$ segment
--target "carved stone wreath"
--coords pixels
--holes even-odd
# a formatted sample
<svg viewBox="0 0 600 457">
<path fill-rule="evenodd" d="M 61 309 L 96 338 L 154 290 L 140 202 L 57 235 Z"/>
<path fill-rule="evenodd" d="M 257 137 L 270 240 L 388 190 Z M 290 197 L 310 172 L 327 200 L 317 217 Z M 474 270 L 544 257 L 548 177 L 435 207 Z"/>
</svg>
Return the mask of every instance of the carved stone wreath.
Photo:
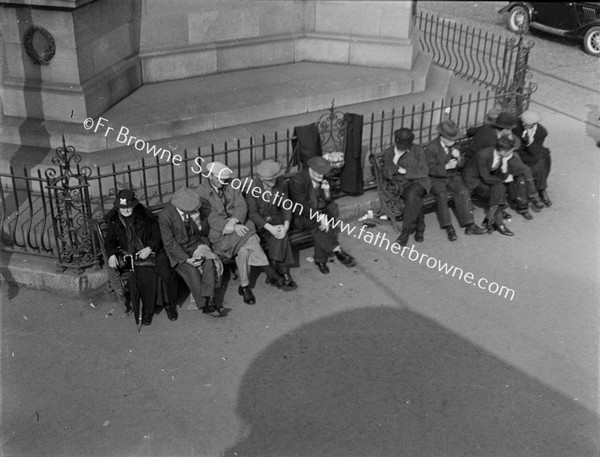
<svg viewBox="0 0 600 457">
<path fill-rule="evenodd" d="M 31 26 L 25 33 L 23 37 L 23 44 L 29 57 L 33 59 L 36 64 L 43 65 L 48 65 L 50 60 L 54 57 L 56 49 L 55 41 L 52 35 L 45 28 L 38 26 Z"/>
</svg>

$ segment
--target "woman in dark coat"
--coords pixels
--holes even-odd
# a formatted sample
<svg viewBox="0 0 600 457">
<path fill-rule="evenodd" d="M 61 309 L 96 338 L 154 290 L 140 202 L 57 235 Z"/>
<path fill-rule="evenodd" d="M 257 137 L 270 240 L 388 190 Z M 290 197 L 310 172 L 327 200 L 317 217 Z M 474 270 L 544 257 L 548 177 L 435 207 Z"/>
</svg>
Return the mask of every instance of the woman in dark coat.
<svg viewBox="0 0 600 457">
<path fill-rule="evenodd" d="M 137 200 L 133 191 L 127 189 L 119 191 L 113 207 L 105 217 L 108 223 L 107 234 L 105 244 L 109 267 L 116 269 L 119 265 L 119 258 L 126 254 L 132 255 L 134 260 L 134 270 L 129 286 L 129 290 L 134 309 L 138 310 L 138 303 L 141 298 L 143 306 L 142 325 L 151 325 L 155 302 L 163 303 L 169 319 L 175 321 L 178 316 L 175 305 L 177 298 L 177 277 L 171 268 L 164 249 L 157 220 L 155 216 Z M 164 303 L 162 285 L 166 290 L 169 303 Z M 162 284 L 159 288 L 159 279 L 162 279 Z"/>
<path fill-rule="evenodd" d="M 256 167 L 257 175 L 253 185 L 261 190 L 256 197 L 248 193 L 246 197 L 248 208 L 248 217 L 256 226 L 259 236 L 268 245 L 268 256 L 272 267 L 282 276 L 284 281 L 281 285 L 285 291 L 295 289 L 297 285 L 290 275 L 289 267 L 295 263 L 294 257 L 288 235 L 292 216 L 292 212 L 283 208 L 280 204 L 288 199 L 287 185 L 282 179 L 278 179 L 281 174 L 281 164 L 269 159 L 262 162 Z"/>
</svg>

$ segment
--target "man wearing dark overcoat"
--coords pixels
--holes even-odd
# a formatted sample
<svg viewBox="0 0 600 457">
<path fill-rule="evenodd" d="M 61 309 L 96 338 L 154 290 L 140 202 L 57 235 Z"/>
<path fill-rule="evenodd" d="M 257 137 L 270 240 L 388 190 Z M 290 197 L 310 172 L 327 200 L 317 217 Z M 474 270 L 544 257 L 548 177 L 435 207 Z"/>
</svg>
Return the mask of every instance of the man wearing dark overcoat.
<svg viewBox="0 0 600 457">
<path fill-rule="evenodd" d="M 338 240 L 339 230 L 335 221 L 339 216 L 339 209 L 336 203 L 332 200 L 330 185 L 325 176 L 331 169 L 330 163 L 322 157 L 314 156 L 309 159 L 306 167 L 290 178 L 289 183 L 289 192 L 290 198 L 294 203 L 293 225 L 296 230 L 311 230 L 314 242 L 314 261 L 320 272 L 327 275 L 330 271 L 327 264 L 330 255 L 334 254 L 341 263 L 349 268 L 356 265 L 355 259 L 341 248 Z"/>
<path fill-rule="evenodd" d="M 383 158 L 382 174 L 384 178 L 395 183 L 398 190 L 399 196 L 403 198 L 405 204 L 401 234 L 396 241 L 402 246 L 406 245 L 411 234 L 415 232 L 415 241 L 420 242 L 424 240 L 425 226 L 423 208 L 423 200 L 426 194 L 430 191 L 431 183 L 425 152 L 421 146 L 414 144 L 414 135 L 410 129 L 400 128 L 394 132 L 394 145 L 389 147 L 384 151 Z"/>
<path fill-rule="evenodd" d="M 458 172 L 458 168 L 462 167 L 464 159 L 459 150 L 453 147 L 460 134 L 459 130 L 455 122 L 451 120 L 444 120 L 437 127 L 439 136 L 428 144 L 425 149 L 431 182 L 431 191 L 436 200 L 436 214 L 441 228 L 445 230 L 450 241 L 454 241 L 458 238 L 452 224 L 448 201 L 448 196 L 452 195 L 456 211 L 456 215 L 460 226 L 465 228 L 465 234 L 470 235 L 474 234 L 479 235 L 487 232 L 474 223 L 473 207 L 470 193 Z"/>
<path fill-rule="evenodd" d="M 248 207 L 248 217 L 256 226 L 259 236 L 268 245 L 268 257 L 273 267 L 284 279 L 284 290 L 290 290 L 298 286 L 289 273 L 289 266 L 294 264 L 294 257 L 288 234 L 292 218 L 292 209 L 287 205 L 282 204 L 288 200 L 288 187 L 286 181 L 281 178 L 281 165 L 272 159 L 268 159 L 261 162 L 256 168 L 256 175 L 253 181 L 254 187 L 260 190 L 246 193 L 246 199 Z"/>
<path fill-rule="evenodd" d="M 171 200 L 160 213 L 158 217 L 161 235 L 166 253 L 169 258 L 171 265 L 182 278 L 189 288 L 196 308 L 202 309 L 204 313 L 211 313 L 217 311 L 223 316 L 223 305 L 215 303 L 215 293 L 219 284 L 217 266 L 220 261 L 212 251 L 210 242 L 207 236 L 209 232 L 208 225 L 205 220 L 195 221 L 200 204 L 196 193 L 191 189 L 182 186 L 174 194 Z M 201 251 L 203 255 L 194 255 Z"/>
<path fill-rule="evenodd" d="M 504 225 L 502 211 L 507 205 L 507 192 L 506 185 L 515 179 L 510 171 L 511 167 L 510 162 L 515 161 L 514 167 L 518 169 L 522 163 L 518 157 L 513 154 L 519 141 L 513 134 L 502 136 L 498 139 L 495 146 L 484 148 L 475 155 L 463 169 L 462 174 L 466 185 L 473 194 L 487 200 L 489 209 L 483 223 L 490 233 L 495 230 L 508 237 L 515 234 Z"/>
<path fill-rule="evenodd" d="M 551 168 L 551 157 L 550 150 L 543 145 L 548 133 L 547 129 L 540 123 L 542 119 L 540 114 L 536 111 L 532 110 L 527 110 L 520 115 L 520 121 L 513 133 L 521 139 L 522 143 L 519 153 L 523 162 L 530 167 L 535 182 L 535 186 L 539 193 L 542 202 L 549 208 L 552 204 L 547 192 L 547 181 Z"/>
<path fill-rule="evenodd" d="M 515 178 L 508 186 L 509 199 L 513 204 L 517 212 L 525 218 L 529 220 L 534 219 L 529 210 L 530 202 L 534 210 L 537 211 L 545 206 L 539 196 L 534 183 L 534 178 L 531 169 L 520 160 L 511 163 L 511 173 Z M 480 127 L 475 134 L 471 141 L 470 149 L 473 154 L 484 148 L 491 147 L 495 145 L 498 138 L 512 133 L 517 124 L 516 117 L 507 112 L 501 112 L 491 124 Z M 512 155 L 519 156 L 516 150 Z"/>
</svg>

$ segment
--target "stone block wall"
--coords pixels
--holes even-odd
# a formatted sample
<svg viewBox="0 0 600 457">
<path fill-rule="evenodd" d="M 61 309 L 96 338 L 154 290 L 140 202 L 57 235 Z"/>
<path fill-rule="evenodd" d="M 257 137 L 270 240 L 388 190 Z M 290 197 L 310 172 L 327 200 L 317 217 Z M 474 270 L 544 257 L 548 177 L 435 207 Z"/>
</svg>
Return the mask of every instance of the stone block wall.
<svg viewBox="0 0 600 457">
<path fill-rule="evenodd" d="M 143 9 L 140 48 L 144 82 L 157 82 L 176 78 L 183 78 L 247 68 L 296 62 L 304 60 L 376 66 L 410 70 L 416 55 L 416 49 L 411 17 L 412 1 L 340 0 L 246 0 L 241 2 L 236 0 L 145 0 Z"/>
<path fill-rule="evenodd" d="M 30 7 L 19 5 L 0 5 L 0 19 L 5 58 L 5 67 L 3 75 L 3 99 L 4 114 L 9 116 L 80 122 L 87 117 L 100 114 L 142 85 L 141 70 L 138 59 L 140 16 L 138 2 L 119 0 L 101 0 L 76 8 L 54 9 L 35 3 Z M 55 42 L 56 53 L 47 65 L 36 64 L 27 54 L 23 45 L 23 37 L 30 26 L 41 26 L 51 34 Z"/>
</svg>

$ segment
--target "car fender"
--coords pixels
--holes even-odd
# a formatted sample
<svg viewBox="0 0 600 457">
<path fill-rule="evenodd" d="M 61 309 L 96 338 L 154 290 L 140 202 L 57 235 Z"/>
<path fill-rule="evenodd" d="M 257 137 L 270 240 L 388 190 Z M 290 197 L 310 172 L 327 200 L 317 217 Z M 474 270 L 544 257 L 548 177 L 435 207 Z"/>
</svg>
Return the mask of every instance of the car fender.
<svg viewBox="0 0 600 457">
<path fill-rule="evenodd" d="M 503 14 L 511 11 L 514 7 L 519 6 L 523 7 L 524 8 L 528 11 L 530 21 L 532 20 L 534 12 L 534 9 L 532 5 L 528 2 L 510 2 L 510 3 L 498 11 L 498 14 Z"/>
</svg>

